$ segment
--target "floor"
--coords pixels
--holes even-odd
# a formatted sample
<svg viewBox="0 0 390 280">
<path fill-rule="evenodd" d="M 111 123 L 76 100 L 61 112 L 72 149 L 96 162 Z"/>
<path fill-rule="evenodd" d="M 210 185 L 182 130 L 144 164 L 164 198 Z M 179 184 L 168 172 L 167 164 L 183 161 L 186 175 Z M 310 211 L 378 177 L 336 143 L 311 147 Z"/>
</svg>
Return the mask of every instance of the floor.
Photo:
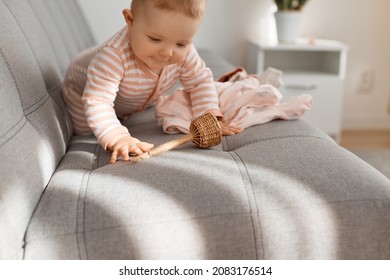
<svg viewBox="0 0 390 280">
<path fill-rule="evenodd" d="M 340 145 L 348 149 L 362 149 L 373 150 L 386 149 L 390 149 L 390 130 L 347 130 L 342 132 L 341 138 Z"/>
<path fill-rule="evenodd" d="M 385 131 L 343 131 L 341 138 L 340 145 L 349 150 L 375 168 L 390 179 L 390 131 Z"/>
</svg>

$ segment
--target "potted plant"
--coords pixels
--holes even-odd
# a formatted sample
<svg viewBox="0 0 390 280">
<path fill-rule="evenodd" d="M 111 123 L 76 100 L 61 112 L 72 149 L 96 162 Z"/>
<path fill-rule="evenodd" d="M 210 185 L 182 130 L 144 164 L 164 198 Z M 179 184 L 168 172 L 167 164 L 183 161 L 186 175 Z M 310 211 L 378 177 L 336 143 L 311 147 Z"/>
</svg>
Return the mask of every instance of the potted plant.
<svg viewBox="0 0 390 280">
<path fill-rule="evenodd" d="M 307 0 L 274 0 L 275 4 L 277 5 L 278 11 L 298 11 L 302 10 L 303 6 L 309 1 Z"/>
<path fill-rule="evenodd" d="M 284 43 L 292 43 L 296 39 L 301 21 L 302 17 L 302 10 L 304 6 L 309 0 L 274 0 L 278 10 L 275 14 L 275 18 L 278 37 L 279 42 Z"/>
</svg>

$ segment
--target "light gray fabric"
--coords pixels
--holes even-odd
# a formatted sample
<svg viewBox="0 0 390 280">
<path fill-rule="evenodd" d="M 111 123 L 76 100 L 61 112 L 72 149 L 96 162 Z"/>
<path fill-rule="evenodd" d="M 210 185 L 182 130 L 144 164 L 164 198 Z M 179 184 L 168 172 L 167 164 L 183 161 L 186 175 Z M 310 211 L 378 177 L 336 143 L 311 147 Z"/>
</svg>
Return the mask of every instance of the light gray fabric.
<svg viewBox="0 0 390 280">
<path fill-rule="evenodd" d="M 76 1 L 62 0 L 0 0 L 0 119 L 0 155 L 3 160 L 0 164 L 0 259 L 390 259 L 390 181 L 375 169 L 338 145 L 323 132 L 303 121 L 276 121 L 247 129 L 242 134 L 223 138 L 221 145 L 205 150 L 196 149 L 191 142 L 167 153 L 136 164 L 121 162 L 108 164 L 110 155 L 99 146 L 93 136 L 73 136 L 68 114 L 61 97 L 62 79 L 69 61 L 77 53 L 94 42 Z M 124 123 L 134 136 L 157 145 L 181 136 L 163 134 L 154 117 L 153 107 L 134 116 Z M 201 55 L 217 77 L 235 68 L 210 51 L 200 51 Z"/>
<path fill-rule="evenodd" d="M 1 186 L 0 191 L 0 219 L 1 223 L 0 258 L 23 258 L 24 238 L 28 224 L 46 186 L 65 152 L 72 133 L 69 118 L 61 96 L 62 76 L 71 57 L 82 49 L 70 48 L 60 44 L 56 45 L 52 44 L 57 39 L 49 37 L 62 34 L 59 29 L 52 31 L 52 35 L 46 30 L 50 24 L 56 23 L 59 17 L 53 17 L 51 11 L 60 1 L 41 1 L 35 0 L 23 1 L 1 0 L 0 5 L 0 83 L 1 97 L 0 114 L 1 118 L 0 131 L 0 153 L 3 159 L 0 170 Z M 77 8 L 75 1 L 66 1 L 70 7 Z M 77 34 L 74 29 L 70 39 Z M 80 31 L 85 31 L 85 27 L 80 27 Z"/>
<path fill-rule="evenodd" d="M 350 151 L 357 156 L 373 166 L 388 178 L 390 179 L 390 148 L 386 148 L 371 150 L 366 149 L 362 148 L 351 148 Z"/>
</svg>

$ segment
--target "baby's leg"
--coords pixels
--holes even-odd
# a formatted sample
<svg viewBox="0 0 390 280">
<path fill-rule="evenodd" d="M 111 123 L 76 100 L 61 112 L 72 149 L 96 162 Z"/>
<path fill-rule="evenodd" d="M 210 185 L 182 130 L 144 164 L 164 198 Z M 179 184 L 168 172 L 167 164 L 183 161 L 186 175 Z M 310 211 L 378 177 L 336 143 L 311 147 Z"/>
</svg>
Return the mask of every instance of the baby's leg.
<svg viewBox="0 0 390 280">
<path fill-rule="evenodd" d="M 74 133 L 78 135 L 88 135 L 93 133 L 89 126 L 86 119 L 81 99 L 81 96 L 70 87 L 68 86 L 64 86 L 64 101 L 65 101 L 72 120 L 72 124 Z"/>
</svg>

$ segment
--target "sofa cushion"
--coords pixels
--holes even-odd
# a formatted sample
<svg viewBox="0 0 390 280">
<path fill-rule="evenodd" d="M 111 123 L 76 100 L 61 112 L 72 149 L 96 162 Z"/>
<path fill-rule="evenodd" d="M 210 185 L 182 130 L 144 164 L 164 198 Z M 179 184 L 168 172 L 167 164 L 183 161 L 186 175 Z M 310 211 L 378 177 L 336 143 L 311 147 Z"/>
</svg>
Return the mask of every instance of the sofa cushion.
<svg viewBox="0 0 390 280">
<path fill-rule="evenodd" d="M 294 259 L 387 258 L 389 249 L 378 251 L 378 247 L 387 246 L 389 227 L 383 230 L 390 222 L 385 210 L 389 208 L 389 181 L 377 171 L 339 146 L 324 133 L 302 121 L 275 121 L 270 123 L 249 128 L 242 134 L 223 138 L 221 145 L 205 150 L 197 149 L 192 142 L 170 152 L 136 163 L 119 162 L 115 164 L 107 164 L 110 155 L 93 143 L 97 141 L 90 137 L 72 139 L 70 147 L 41 200 L 28 231 L 26 241 L 26 258 L 37 259 L 53 258 L 90 259 Z M 154 119 L 153 108 L 129 118 L 126 124 L 135 137 L 158 144 L 181 136 L 177 135 L 164 135 Z M 364 224 L 370 224 L 376 231 L 369 236 Z"/>
</svg>

